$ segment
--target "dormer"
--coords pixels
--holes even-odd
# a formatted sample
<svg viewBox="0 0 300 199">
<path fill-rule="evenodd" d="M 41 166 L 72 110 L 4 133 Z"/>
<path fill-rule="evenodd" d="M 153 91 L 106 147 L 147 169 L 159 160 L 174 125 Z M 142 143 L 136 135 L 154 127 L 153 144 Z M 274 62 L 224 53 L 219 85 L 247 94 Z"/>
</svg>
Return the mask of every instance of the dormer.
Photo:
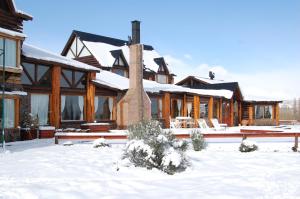
<svg viewBox="0 0 300 199">
<path fill-rule="evenodd" d="M 110 51 L 115 60 L 111 69 L 112 72 L 117 74 L 121 76 L 128 77 L 129 77 L 129 66 L 122 51 L 123 50 L 113 50 L 115 51 Z"/>
<path fill-rule="evenodd" d="M 165 62 L 164 58 L 162 57 L 158 58 L 154 58 L 155 63 L 159 66 L 158 69 L 156 76 L 156 82 L 164 84 L 168 84 L 169 82 L 169 76 L 170 74 L 166 63 Z"/>
</svg>

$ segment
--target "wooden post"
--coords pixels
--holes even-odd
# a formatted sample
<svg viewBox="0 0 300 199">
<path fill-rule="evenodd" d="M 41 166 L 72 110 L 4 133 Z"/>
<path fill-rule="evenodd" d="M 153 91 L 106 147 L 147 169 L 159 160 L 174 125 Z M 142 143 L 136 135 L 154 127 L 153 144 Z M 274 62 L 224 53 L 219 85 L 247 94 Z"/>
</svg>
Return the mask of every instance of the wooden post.
<svg viewBox="0 0 300 199">
<path fill-rule="evenodd" d="M 233 97 L 230 101 L 230 125 L 228 126 L 233 126 L 234 124 L 234 106 Z"/>
<path fill-rule="evenodd" d="M 219 122 L 220 123 L 221 123 L 220 118 L 220 105 L 219 100 L 216 100 L 216 117 L 218 118 Z"/>
<path fill-rule="evenodd" d="M 238 114 L 239 120 L 239 124 L 241 124 L 242 118 L 242 102 L 240 102 L 242 101 L 238 102 Z"/>
<path fill-rule="evenodd" d="M 51 126 L 58 128 L 60 127 L 60 119 L 61 114 L 60 109 L 61 105 L 60 102 L 60 85 L 61 67 L 59 66 L 56 66 L 52 67 L 52 92 L 50 96 L 50 122 Z"/>
<path fill-rule="evenodd" d="M 200 113 L 200 97 L 198 96 L 194 96 L 193 102 L 194 104 L 194 126 L 196 127 L 198 122 L 196 121 L 199 119 Z"/>
<path fill-rule="evenodd" d="M 170 93 L 164 93 L 163 100 L 163 108 L 162 115 L 165 122 L 165 128 L 170 128 L 170 116 L 171 118 L 170 112 L 171 114 L 170 109 Z"/>
<path fill-rule="evenodd" d="M 182 116 L 186 117 L 187 115 L 187 98 L 186 94 L 184 94 L 183 99 L 183 112 Z"/>
<path fill-rule="evenodd" d="M 248 108 L 248 112 L 249 116 L 248 114 L 249 121 L 249 125 L 253 125 L 253 118 L 254 120 L 253 115 L 253 105 L 250 105 Z"/>
<path fill-rule="evenodd" d="M 276 106 L 276 112 L 275 110 L 276 117 L 275 115 L 276 119 L 275 117 L 277 127 L 279 124 L 279 103 L 277 103 Z"/>
<path fill-rule="evenodd" d="M 210 126 L 212 126 L 211 121 L 211 120 L 213 117 L 213 97 L 210 97 L 208 103 L 208 118 Z"/>
<path fill-rule="evenodd" d="M 20 100 L 21 99 L 17 98 L 15 100 L 15 128 L 19 128 L 17 127 L 20 126 Z"/>
<path fill-rule="evenodd" d="M 222 118 L 223 114 L 223 105 L 222 98 L 220 98 L 219 101 L 220 108 L 219 111 L 219 122 L 222 123 L 223 123 L 223 116 Z"/>
<path fill-rule="evenodd" d="M 86 117 L 85 117 L 87 122 L 94 122 L 95 118 L 94 102 L 95 98 L 95 86 L 92 82 L 92 80 L 95 80 L 96 76 L 96 72 L 89 72 L 87 76 L 86 97 L 86 102 L 85 107 L 86 113 Z"/>
<path fill-rule="evenodd" d="M 276 118 L 276 104 L 273 104 L 272 107 L 272 118 L 275 122 Z"/>
</svg>

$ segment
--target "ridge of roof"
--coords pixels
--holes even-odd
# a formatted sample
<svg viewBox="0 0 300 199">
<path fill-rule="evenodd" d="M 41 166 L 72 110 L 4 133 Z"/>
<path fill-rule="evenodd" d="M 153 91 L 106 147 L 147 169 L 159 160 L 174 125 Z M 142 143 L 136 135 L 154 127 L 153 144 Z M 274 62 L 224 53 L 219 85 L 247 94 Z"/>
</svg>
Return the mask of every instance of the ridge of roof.
<svg viewBox="0 0 300 199">
<path fill-rule="evenodd" d="M 73 33 L 77 35 L 80 39 L 84 41 L 95 42 L 100 42 L 116 46 L 120 47 L 126 45 L 128 45 L 128 41 L 115 38 L 99 35 L 91 33 L 75 30 L 73 30 Z M 150 51 L 155 49 L 150 45 L 144 45 L 144 50 L 148 50 Z"/>
</svg>

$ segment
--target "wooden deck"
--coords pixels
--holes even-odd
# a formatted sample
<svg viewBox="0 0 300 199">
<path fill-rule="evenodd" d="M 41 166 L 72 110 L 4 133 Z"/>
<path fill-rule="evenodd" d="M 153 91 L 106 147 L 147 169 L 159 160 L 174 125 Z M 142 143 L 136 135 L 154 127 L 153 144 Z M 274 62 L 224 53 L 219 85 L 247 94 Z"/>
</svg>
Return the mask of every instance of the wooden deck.
<svg viewBox="0 0 300 199">
<path fill-rule="evenodd" d="M 295 138 L 295 144 L 294 146 L 297 151 L 298 145 L 298 137 L 300 136 L 300 132 L 287 132 L 265 131 L 252 131 L 250 132 L 243 132 L 237 133 L 239 132 L 209 133 L 203 133 L 205 139 L 206 138 L 259 138 L 273 138 L 290 137 Z M 110 140 L 118 139 L 119 140 L 123 140 L 127 139 L 127 135 L 124 133 L 56 133 L 55 136 L 55 144 L 59 144 L 59 140 L 94 140 L 100 138 L 102 138 Z M 190 134 L 186 133 L 181 133 L 183 134 L 175 134 L 176 138 L 182 139 L 189 138 L 190 138 Z"/>
</svg>

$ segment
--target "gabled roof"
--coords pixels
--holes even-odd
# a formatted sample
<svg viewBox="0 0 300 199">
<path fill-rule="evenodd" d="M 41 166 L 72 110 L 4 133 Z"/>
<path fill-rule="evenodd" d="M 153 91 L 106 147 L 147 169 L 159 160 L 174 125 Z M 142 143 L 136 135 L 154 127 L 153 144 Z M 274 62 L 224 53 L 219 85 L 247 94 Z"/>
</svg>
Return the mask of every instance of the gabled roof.
<svg viewBox="0 0 300 199">
<path fill-rule="evenodd" d="M 180 81 L 175 84 L 180 85 L 181 85 L 185 83 L 187 81 L 191 79 L 195 81 L 202 82 L 200 83 L 207 84 L 214 84 L 227 83 L 229 83 L 223 80 L 212 79 L 198 76 L 189 76 Z"/>
<path fill-rule="evenodd" d="M 32 20 L 33 18 L 32 16 L 20 10 L 18 10 L 14 1 L 15 0 L 5 0 L 6 1 L 8 6 L 12 13 L 13 13 L 24 20 Z M 2 0 L 3 3 L 5 3 L 4 0 Z"/>
<path fill-rule="evenodd" d="M 97 68 L 83 63 L 54 53 L 48 51 L 31 45 L 24 43 L 22 47 L 22 55 L 28 58 L 29 58 L 40 61 L 45 61 L 51 64 L 56 64 L 63 65 L 67 67 L 70 67 L 75 68 L 80 70 L 89 71 L 99 71 L 101 70 Z"/>
<path fill-rule="evenodd" d="M 78 31 L 74 30 L 71 35 L 64 48 L 61 54 L 65 57 L 75 37 L 78 37 L 91 53 L 102 67 L 112 67 L 113 63 L 114 63 L 115 59 L 111 53 L 113 51 L 121 50 L 127 63 L 129 63 L 129 52 L 128 41 L 94 34 Z M 144 45 L 143 57 L 144 63 L 145 68 L 157 72 L 159 67 L 159 65 L 153 60 L 156 58 L 160 58 L 161 56 L 152 46 L 148 45 Z"/>
</svg>

